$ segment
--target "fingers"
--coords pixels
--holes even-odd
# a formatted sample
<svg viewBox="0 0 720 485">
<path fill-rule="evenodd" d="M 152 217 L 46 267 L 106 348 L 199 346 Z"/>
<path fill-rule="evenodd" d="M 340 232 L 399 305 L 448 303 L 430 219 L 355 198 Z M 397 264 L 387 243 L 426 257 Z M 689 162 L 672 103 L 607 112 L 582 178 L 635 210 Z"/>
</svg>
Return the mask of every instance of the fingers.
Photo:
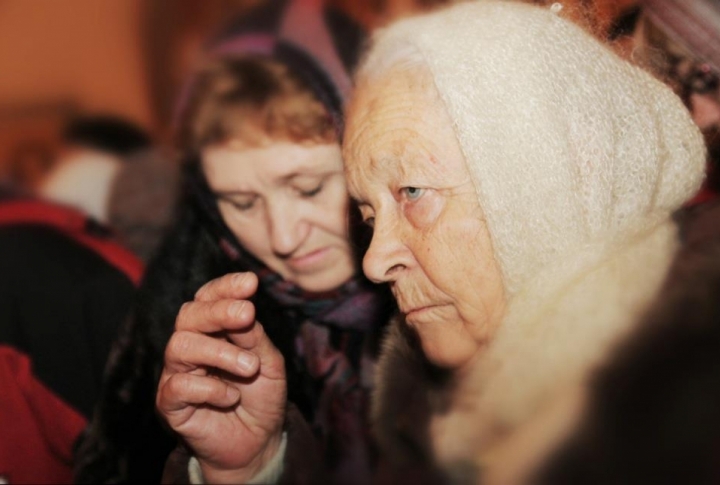
<svg viewBox="0 0 720 485">
<path fill-rule="evenodd" d="M 185 331 L 176 331 L 171 337 L 165 352 L 165 368 L 168 373 L 183 373 L 199 368 L 217 368 L 242 377 L 250 377 L 256 374 L 260 363 L 259 358 L 253 353 L 242 349 L 224 340 L 197 333 Z"/>
<path fill-rule="evenodd" d="M 212 333 L 224 330 L 246 328 L 254 322 L 255 314 L 254 304 L 246 300 L 256 292 L 258 282 L 257 277 L 253 272 L 229 274 L 211 281 L 200 288 L 196 294 L 194 301 L 185 303 L 181 308 L 176 321 L 176 330 L 186 330 L 204 333 Z"/>
<path fill-rule="evenodd" d="M 222 408 L 226 408 L 237 404 L 240 398 L 240 391 L 235 387 L 226 383 L 225 381 L 206 376 L 199 376 L 188 374 L 173 374 L 161 382 L 156 399 L 157 408 L 164 413 L 172 414 L 192 406 L 206 404 Z"/>
<path fill-rule="evenodd" d="M 205 333 L 212 333 L 224 330 L 246 328 L 254 322 L 255 314 L 254 304 L 246 300 L 223 299 L 215 301 L 195 301 L 185 303 L 181 308 L 176 321 L 176 331 L 191 331 Z"/>
<path fill-rule="evenodd" d="M 213 280 L 205 284 L 196 293 L 194 298 L 198 301 L 205 301 L 205 302 L 223 299 L 236 299 L 243 300 L 249 298 L 256 292 L 258 284 L 257 276 L 251 272 L 233 273 Z"/>
<path fill-rule="evenodd" d="M 235 331 L 227 332 L 228 339 L 239 348 L 250 352 L 258 358 L 262 374 L 269 378 L 277 379 L 284 378 L 284 359 L 281 353 L 270 340 L 265 332 L 263 327 L 259 322 L 255 322 L 253 326 L 247 331 Z"/>
</svg>

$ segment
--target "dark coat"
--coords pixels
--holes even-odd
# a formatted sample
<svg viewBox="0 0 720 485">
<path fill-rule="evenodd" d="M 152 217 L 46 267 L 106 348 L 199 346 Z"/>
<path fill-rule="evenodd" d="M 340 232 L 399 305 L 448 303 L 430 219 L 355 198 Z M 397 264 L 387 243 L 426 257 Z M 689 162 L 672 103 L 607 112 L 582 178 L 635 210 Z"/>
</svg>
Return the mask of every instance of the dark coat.
<svg viewBox="0 0 720 485">
<path fill-rule="evenodd" d="M 221 254 L 207 232 L 203 230 L 195 211 L 187 210 L 182 214 L 155 258 L 148 266 L 137 300 L 133 314 L 122 326 L 111 352 L 103 384 L 102 396 L 91 423 L 76 453 L 75 481 L 79 483 L 159 482 L 165 459 L 175 445 L 175 438 L 163 425 L 155 413 L 155 393 L 161 370 L 164 348 L 173 330 L 175 318 L 181 305 L 192 298 L 196 290 L 210 279 L 223 273 Z"/>
<path fill-rule="evenodd" d="M 113 339 L 124 317 L 130 310 L 136 289 L 133 282 L 142 270 L 140 262 L 112 239 L 109 232 L 83 214 L 71 208 L 7 193 L 0 189 L 0 323 L 0 426 L 3 444 L 0 448 L 0 477 L 11 482 L 67 482 L 72 477 L 72 449 L 100 397 L 103 371 Z M 108 257 L 134 267 L 132 274 L 122 271 L 123 265 L 114 265 Z"/>
<path fill-rule="evenodd" d="M 720 484 L 720 326 L 720 203 L 713 202 L 686 211 L 680 215 L 682 248 L 672 266 L 666 283 L 635 334 L 618 348 L 616 354 L 604 368 L 600 369 L 594 379 L 590 407 L 575 434 L 556 453 L 536 483 L 557 485 L 570 484 Z"/>
</svg>

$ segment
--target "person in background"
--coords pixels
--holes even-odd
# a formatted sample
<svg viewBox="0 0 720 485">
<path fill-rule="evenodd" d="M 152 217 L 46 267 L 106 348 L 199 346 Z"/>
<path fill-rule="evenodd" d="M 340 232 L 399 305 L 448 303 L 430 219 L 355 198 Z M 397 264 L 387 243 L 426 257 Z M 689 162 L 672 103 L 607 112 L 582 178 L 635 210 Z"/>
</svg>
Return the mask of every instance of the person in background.
<svg viewBox="0 0 720 485">
<path fill-rule="evenodd" d="M 646 66 L 662 80 L 668 83 L 683 100 L 693 116 L 694 120 L 703 133 L 708 150 L 707 178 L 701 191 L 689 204 L 694 205 L 716 198 L 720 190 L 720 4 L 713 0 L 639 0 L 640 15 L 633 36 L 634 51 L 633 55 L 637 62 Z"/>
<path fill-rule="evenodd" d="M 105 364 L 118 328 L 130 309 L 144 266 L 107 225 L 109 187 L 122 167 L 122 157 L 149 146 L 150 140 L 143 130 L 121 119 L 108 116 L 88 116 L 72 120 L 64 130 L 62 159 L 51 164 L 51 154 L 41 145 L 20 145 L 12 162 L 14 189 L 3 187 L 0 207 L 0 336 L 0 386 L 3 390 L 0 425 L 3 430 L 3 446 L 0 450 L 0 476 L 12 483 L 69 483 L 72 479 L 74 446 L 91 417 L 99 397 Z"/>
<path fill-rule="evenodd" d="M 136 152 L 126 158 L 110 185 L 107 211 L 108 225 L 116 233 L 118 240 L 145 262 L 151 261 L 164 237 L 171 227 L 175 216 L 174 210 L 177 205 L 180 192 L 180 167 L 169 151 L 156 147 Z"/>
<path fill-rule="evenodd" d="M 39 186 L 39 195 L 53 201 L 72 206 L 86 213 L 102 224 L 109 224 L 108 207 L 110 188 L 121 168 L 126 157 L 150 147 L 152 142 L 150 137 L 143 129 L 128 121 L 112 115 L 97 115 L 95 116 L 82 116 L 69 122 L 62 135 L 63 149 L 53 167 Z"/>
<path fill-rule="evenodd" d="M 7 483 L 71 483 L 74 445 L 90 418 L 99 396 L 105 362 L 119 325 L 128 312 L 143 269 L 142 263 L 112 237 L 111 233 L 83 213 L 72 208 L 23 195 L 6 188 L 0 188 L 0 340 L 0 430 L 0 479 Z"/>
<path fill-rule="evenodd" d="M 350 207 L 343 178 L 339 144 L 345 99 L 350 88 L 349 72 L 356 60 L 363 33 L 344 15 L 317 2 L 287 1 L 266 4 L 239 20 L 208 44 L 206 61 L 191 78 L 178 109 L 177 140 L 184 161 L 183 192 L 176 223 L 148 268 L 133 320 L 124 328 L 115 348 L 106 379 L 104 399 L 79 450 L 76 480 L 81 483 L 158 482 L 166 459 L 178 440 L 158 418 L 155 409 L 156 391 L 160 412 L 193 455 L 193 460 L 180 449 L 169 462 L 164 480 L 187 481 L 188 473 L 202 471 L 212 483 L 217 463 L 208 463 L 204 440 L 224 437 L 229 429 L 243 429 L 239 442 L 221 442 L 219 449 L 239 454 L 231 459 L 252 461 L 233 479 L 265 481 L 261 464 L 280 446 L 287 446 L 287 472 L 294 470 L 293 481 L 319 483 L 315 470 L 328 470 L 329 478 L 342 483 L 366 483 L 375 459 L 367 434 L 367 411 L 378 338 L 395 308 L 386 288 L 370 284 L 361 274 L 355 255 L 368 241 Z M 262 363 L 262 375 L 242 386 L 243 399 L 226 409 L 216 409 L 191 390 L 201 390 L 216 380 L 236 382 L 230 373 L 243 373 L 259 363 L 253 358 L 238 361 L 239 368 L 217 363 L 212 356 L 234 358 L 245 335 L 257 337 L 267 352 Z M 258 415 L 271 418 L 266 431 L 253 425 Z M 280 393 L 267 401 L 268 389 Z"/>
</svg>

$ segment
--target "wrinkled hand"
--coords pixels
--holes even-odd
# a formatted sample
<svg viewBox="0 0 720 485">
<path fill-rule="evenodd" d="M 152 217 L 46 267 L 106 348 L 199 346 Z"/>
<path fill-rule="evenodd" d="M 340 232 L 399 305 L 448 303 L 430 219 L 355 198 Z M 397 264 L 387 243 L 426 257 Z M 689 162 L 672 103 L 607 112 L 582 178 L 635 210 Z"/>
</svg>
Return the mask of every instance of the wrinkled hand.
<svg viewBox="0 0 720 485">
<path fill-rule="evenodd" d="M 246 299 L 255 293 L 259 281 L 253 273 L 238 273 L 224 276 L 206 284 L 196 293 L 194 301 L 184 304 L 177 317 L 175 331 L 166 347 L 164 367 L 160 380 L 156 400 L 158 410 L 174 430 L 181 435 L 197 457 L 208 483 L 232 482 L 239 483 L 251 478 L 274 456 L 280 445 L 286 402 L 286 383 L 283 357 L 270 341 L 261 324 L 255 321 L 254 305 Z"/>
</svg>

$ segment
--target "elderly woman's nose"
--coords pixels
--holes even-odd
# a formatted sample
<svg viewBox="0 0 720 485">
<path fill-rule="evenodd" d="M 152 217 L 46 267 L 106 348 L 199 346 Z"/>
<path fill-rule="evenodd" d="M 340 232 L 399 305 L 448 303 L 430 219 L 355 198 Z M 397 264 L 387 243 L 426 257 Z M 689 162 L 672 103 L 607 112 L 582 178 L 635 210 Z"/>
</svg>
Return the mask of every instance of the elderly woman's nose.
<svg viewBox="0 0 720 485">
<path fill-rule="evenodd" d="M 307 237 L 310 227 L 303 215 L 293 204 L 275 204 L 269 206 L 268 215 L 268 228 L 270 241 L 273 251 L 277 254 L 283 256 L 291 255 L 295 250 L 299 248 Z"/>
<path fill-rule="evenodd" d="M 395 280 L 402 269 L 406 267 L 406 263 L 401 245 L 395 233 L 392 229 L 386 229 L 376 224 L 370 245 L 363 259 L 363 270 L 368 279 L 376 283 L 381 283 Z"/>
</svg>

